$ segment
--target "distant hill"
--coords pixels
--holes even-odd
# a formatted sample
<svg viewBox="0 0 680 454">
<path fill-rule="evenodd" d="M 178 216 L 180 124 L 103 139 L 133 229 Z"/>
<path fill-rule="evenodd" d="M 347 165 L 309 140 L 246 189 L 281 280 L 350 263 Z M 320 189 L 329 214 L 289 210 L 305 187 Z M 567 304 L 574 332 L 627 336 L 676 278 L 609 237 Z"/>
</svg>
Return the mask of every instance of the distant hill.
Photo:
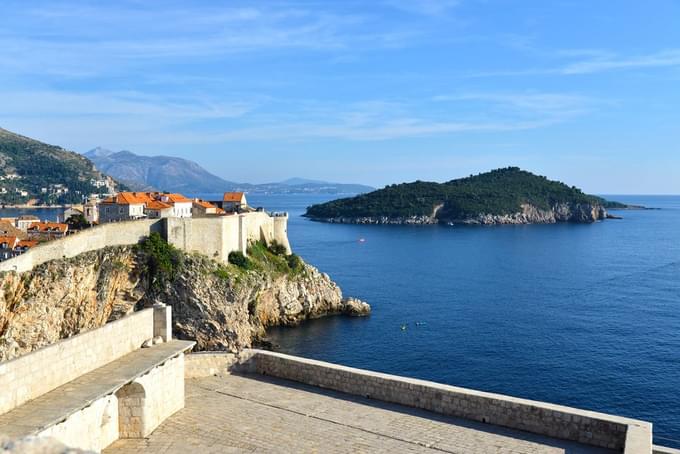
<svg viewBox="0 0 680 454">
<path fill-rule="evenodd" d="M 390 224 L 433 224 L 437 223 L 458 224 L 514 224 L 568 222 L 591 222 L 609 217 L 606 208 L 625 208 L 625 205 L 582 193 L 580 189 L 533 174 L 515 167 L 510 167 L 443 183 L 425 182 L 420 181 L 388 186 L 380 190 L 350 198 L 340 199 L 309 207 L 306 216 L 316 220 L 331 222 Z"/>
<path fill-rule="evenodd" d="M 0 204 L 24 204 L 31 200 L 40 204 L 81 203 L 83 196 L 95 193 L 102 194 L 108 192 L 106 184 L 115 188 L 115 181 L 98 171 L 91 161 L 79 154 L 53 145 L 49 145 L 27 137 L 0 128 Z"/>
<path fill-rule="evenodd" d="M 236 183 L 227 181 L 210 173 L 194 162 L 180 158 L 167 156 L 141 156 L 128 151 L 120 151 L 116 152 L 100 148 L 96 148 L 84 154 L 93 161 L 98 168 L 124 182 L 135 190 L 145 190 L 154 189 L 177 192 L 192 193 L 219 192 L 231 189 Z"/>
<path fill-rule="evenodd" d="M 333 183 L 299 178 L 292 178 L 283 182 L 260 184 L 239 183 L 225 180 L 209 172 L 193 161 L 175 157 L 163 156 L 141 156 L 128 151 L 113 151 L 100 148 L 96 148 L 84 154 L 90 159 L 103 171 L 113 176 L 136 190 L 148 190 L 153 189 L 191 194 L 212 193 L 227 191 L 244 191 L 250 193 L 270 193 L 275 194 L 292 193 L 356 194 L 373 190 L 374 188 L 361 185 Z"/>
</svg>

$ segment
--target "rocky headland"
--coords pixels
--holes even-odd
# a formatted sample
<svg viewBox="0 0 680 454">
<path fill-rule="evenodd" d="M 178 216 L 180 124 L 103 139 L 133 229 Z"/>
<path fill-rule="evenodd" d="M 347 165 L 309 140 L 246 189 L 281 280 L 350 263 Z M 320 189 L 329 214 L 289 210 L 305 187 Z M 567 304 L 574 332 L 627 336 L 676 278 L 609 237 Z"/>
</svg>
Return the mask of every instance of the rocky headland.
<svg viewBox="0 0 680 454">
<path fill-rule="evenodd" d="M 305 320 L 334 314 L 365 315 L 371 311 L 369 305 L 353 298 L 344 298 L 340 289 L 329 277 L 295 256 L 280 256 L 261 245 L 257 243 L 243 266 L 221 263 L 202 255 L 185 253 L 169 247 L 110 247 L 82 254 L 73 258 L 50 261 L 24 273 L 5 272 L 0 274 L 0 360 L 10 359 L 62 339 L 102 325 L 135 310 L 161 302 L 173 307 L 173 333 L 178 338 L 196 340 L 198 350 L 217 350 L 236 351 L 251 346 L 264 338 L 267 328 L 276 325 L 295 325 Z"/>
</svg>

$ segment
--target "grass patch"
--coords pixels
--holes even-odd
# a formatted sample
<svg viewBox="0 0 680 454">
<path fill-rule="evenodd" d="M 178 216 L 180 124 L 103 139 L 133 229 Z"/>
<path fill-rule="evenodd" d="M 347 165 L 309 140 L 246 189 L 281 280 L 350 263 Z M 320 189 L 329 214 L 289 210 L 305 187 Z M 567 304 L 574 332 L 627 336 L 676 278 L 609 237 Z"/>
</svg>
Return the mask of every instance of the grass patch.
<svg viewBox="0 0 680 454">
<path fill-rule="evenodd" d="M 286 255 L 286 247 L 273 242 L 269 247 L 261 240 L 250 245 L 248 249 L 248 255 L 255 269 L 265 272 L 284 274 L 292 276 L 297 274 L 304 270 L 304 264 L 300 257 L 294 254 Z"/>
</svg>

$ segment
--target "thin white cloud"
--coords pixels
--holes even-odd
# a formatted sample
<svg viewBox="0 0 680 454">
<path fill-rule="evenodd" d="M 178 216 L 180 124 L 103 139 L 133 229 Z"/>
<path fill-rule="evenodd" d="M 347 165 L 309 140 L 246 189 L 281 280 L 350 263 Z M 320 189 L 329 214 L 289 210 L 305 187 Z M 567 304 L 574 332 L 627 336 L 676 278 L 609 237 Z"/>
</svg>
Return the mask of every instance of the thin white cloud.
<svg viewBox="0 0 680 454">
<path fill-rule="evenodd" d="M 236 53 L 303 51 L 338 53 L 346 54 L 381 48 L 393 48 L 411 45 L 423 30 L 403 24 L 394 27 L 379 17 L 320 7 L 304 9 L 294 4 L 281 3 L 268 7 L 226 8 L 207 4 L 191 9 L 170 5 L 165 8 L 151 8 L 142 3 L 133 6 L 111 3 L 89 7 L 76 4 L 49 5 L 26 12 L 19 8 L 9 8 L 5 24 L 0 32 L 0 66 L 5 74 L 47 74 L 77 77 L 106 75 L 106 71 L 119 71 L 128 67 L 148 66 L 161 61 L 194 61 L 202 59 L 225 59 Z M 30 30 L 19 25 L 27 22 L 31 23 Z M 34 20 L 28 22 L 26 14 Z"/>
<path fill-rule="evenodd" d="M 92 145 L 115 142 L 115 136 L 125 135 L 128 142 L 137 143 L 141 146 L 165 144 L 213 144 L 248 141 L 311 141 L 323 139 L 354 141 L 381 141 L 412 138 L 448 136 L 470 133 L 500 133 L 541 128 L 556 124 L 585 113 L 595 104 L 591 99 L 579 95 L 552 93 L 470 93 L 437 96 L 432 99 L 387 101 L 373 100 L 343 104 L 302 99 L 296 100 L 253 96 L 231 101 L 213 97 L 173 98 L 146 95 L 136 92 L 88 93 L 74 93 L 43 90 L 34 92 L 0 92 L 0 101 L 4 107 L 0 120 L 20 125 L 38 123 L 48 128 L 58 125 L 59 135 L 69 130 L 80 130 L 78 143 L 63 142 L 74 147 L 83 147 L 83 141 L 90 140 Z M 203 121 L 211 125 L 206 128 L 200 126 Z M 480 101 L 490 106 L 480 108 Z"/>
<path fill-rule="evenodd" d="M 622 55 L 599 49 L 569 50 L 551 52 L 551 58 L 558 57 L 562 59 L 571 60 L 575 57 L 584 57 L 580 59 L 565 63 L 560 66 L 544 67 L 535 67 L 509 70 L 485 71 L 472 71 L 461 76 L 467 78 L 512 77 L 558 75 L 572 76 L 577 75 L 595 74 L 615 71 L 670 68 L 680 68 L 680 49 L 670 49 L 642 55 Z M 547 52 L 542 56 L 546 58 Z"/>
<path fill-rule="evenodd" d="M 622 56 L 600 57 L 593 58 L 571 63 L 561 68 L 559 72 L 566 75 L 579 74 L 589 74 L 615 70 L 633 69 L 654 68 L 673 67 L 680 66 L 680 49 L 672 49 L 645 55 L 631 56 Z"/>
<path fill-rule="evenodd" d="M 501 106 L 526 115 L 550 115 L 554 117 L 561 118 L 587 112 L 601 102 L 590 97 L 576 94 L 534 92 L 510 93 L 485 93 L 473 92 L 459 94 L 434 96 L 433 101 L 463 102 L 476 101 Z"/>
<path fill-rule="evenodd" d="M 41 90 L 33 91 L 0 91 L 0 101 L 4 117 L 18 117 L 37 116 L 47 118 L 55 116 L 72 117 L 98 116 L 103 117 L 141 117 L 171 120 L 198 120 L 236 118 L 244 115 L 255 107 L 255 103 L 242 101 L 226 102 L 218 102 L 198 97 L 179 99 L 168 99 L 135 92 L 81 93 Z"/>
</svg>

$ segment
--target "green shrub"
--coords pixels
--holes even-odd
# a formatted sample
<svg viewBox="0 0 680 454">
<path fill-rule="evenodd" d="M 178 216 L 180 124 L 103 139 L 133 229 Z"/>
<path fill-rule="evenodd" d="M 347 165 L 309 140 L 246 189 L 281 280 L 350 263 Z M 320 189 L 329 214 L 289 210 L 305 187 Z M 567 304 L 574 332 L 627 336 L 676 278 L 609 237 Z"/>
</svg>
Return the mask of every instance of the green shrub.
<svg viewBox="0 0 680 454">
<path fill-rule="evenodd" d="M 137 250 L 142 253 L 146 260 L 146 270 L 148 274 L 150 287 L 159 287 L 166 281 L 172 281 L 182 263 L 182 255 L 180 251 L 172 245 L 167 243 L 158 233 L 153 232 L 139 244 Z"/>
<path fill-rule="evenodd" d="M 267 249 L 273 254 L 279 256 L 286 255 L 287 251 L 287 248 L 283 245 L 275 241 L 273 241 L 271 245 Z"/>
<path fill-rule="evenodd" d="M 236 266 L 247 270 L 252 268 L 251 261 L 246 257 L 245 257 L 243 253 L 239 251 L 233 251 L 229 253 L 228 259 L 229 263 L 230 263 Z"/>
<path fill-rule="evenodd" d="M 301 259 L 298 255 L 294 254 L 293 254 L 286 256 L 286 260 L 289 268 L 294 271 L 298 271 L 302 269 L 303 265 L 303 263 Z"/>
</svg>

